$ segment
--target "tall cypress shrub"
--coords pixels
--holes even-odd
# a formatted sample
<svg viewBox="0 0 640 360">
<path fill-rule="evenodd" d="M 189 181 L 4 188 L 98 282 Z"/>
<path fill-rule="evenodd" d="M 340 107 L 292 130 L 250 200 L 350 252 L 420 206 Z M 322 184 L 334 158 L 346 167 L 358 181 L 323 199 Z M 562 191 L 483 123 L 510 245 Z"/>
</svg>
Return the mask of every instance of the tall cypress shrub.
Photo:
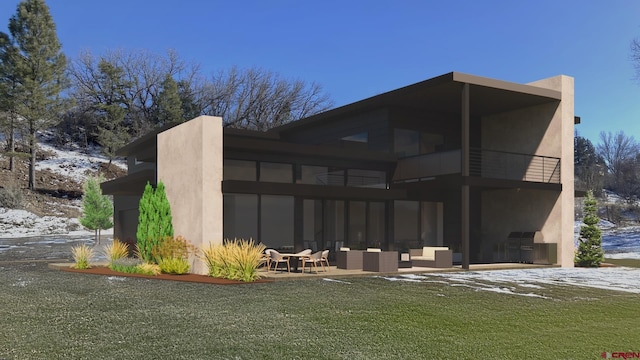
<svg viewBox="0 0 640 360">
<path fill-rule="evenodd" d="M 170 206 L 163 183 L 159 182 L 155 191 L 148 181 L 139 204 L 139 219 L 137 231 L 137 243 L 140 256 L 144 261 L 153 262 L 152 252 L 154 247 L 160 245 L 164 238 L 173 236 L 172 218 Z"/>
<path fill-rule="evenodd" d="M 591 190 L 587 192 L 584 202 L 584 217 L 583 221 L 584 225 L 581 225 L 578 249 L 574 261 L 577 266 L 586 267 L 598 267 L 604 259 L 604 253 L 602 249 L 602 237 L 601 230 L 596 226 L 600 219 L 597 214 L 597 203 Z"/>
</svg>

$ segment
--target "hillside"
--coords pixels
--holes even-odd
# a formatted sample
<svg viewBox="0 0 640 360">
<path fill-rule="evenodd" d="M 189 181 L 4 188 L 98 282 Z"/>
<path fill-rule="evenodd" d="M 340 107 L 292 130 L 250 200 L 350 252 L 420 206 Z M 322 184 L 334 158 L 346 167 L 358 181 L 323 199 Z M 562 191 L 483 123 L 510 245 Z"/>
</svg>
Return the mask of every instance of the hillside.
<svg viewBox="0 0 640 360">
<path fill-rule="evenodd" d="M 99 149 L 95 148 L 81 149 L 76 147 L 58 148 L 51 145 L 51 137 L 47 134 L 41 134 L 39 138 L 40 142 L 36 167 L 36 191 L 28 191 L 28 159 L 15 159 L 16 168 L 13 172 L 9 170 L 9 158 L 0 155 L 0 187 L 14 192 L 19 192 L 23 199 L 20 208 L 39 216 L 53 216 L 71 218 L 78 218 L 81 214 L 82 184 L 87 177 L 101 173 L 106 179 L 112 179 L 126 174 L 125 164 L 121 161 L 116 161 L 108 168 L 108 160 L 99 154 Z"/>
</svg>

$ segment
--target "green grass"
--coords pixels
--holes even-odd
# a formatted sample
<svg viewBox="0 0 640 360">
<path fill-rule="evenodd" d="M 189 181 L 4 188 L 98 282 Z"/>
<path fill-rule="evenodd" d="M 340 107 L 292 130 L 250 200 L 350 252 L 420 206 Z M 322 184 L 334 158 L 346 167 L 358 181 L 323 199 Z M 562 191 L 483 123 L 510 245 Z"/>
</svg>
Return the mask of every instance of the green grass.
<svg viewBox="0 0 640 360">
<path fill-rule="evenodd" d="M 640 351 L 640 334 L 636 331 L 640 317 L 640 298 L 635 294 L 562 286 L 547 286 L 543 289 L 527 289 L 551 299 L 493 293 L 439 283 L 392 282 L 379 278 L 354 278 L 345 283 L 314 280 L 231 286 L 223 286 L 128 278 L 114 278 L 48 270 L 42 265 L 25 264 L 3 269 L 0 297 L 0 358 L 57 358 L 286 359 L 300 358 L 317 359 L 598 359 L 603 351 Z"/>
</svg>

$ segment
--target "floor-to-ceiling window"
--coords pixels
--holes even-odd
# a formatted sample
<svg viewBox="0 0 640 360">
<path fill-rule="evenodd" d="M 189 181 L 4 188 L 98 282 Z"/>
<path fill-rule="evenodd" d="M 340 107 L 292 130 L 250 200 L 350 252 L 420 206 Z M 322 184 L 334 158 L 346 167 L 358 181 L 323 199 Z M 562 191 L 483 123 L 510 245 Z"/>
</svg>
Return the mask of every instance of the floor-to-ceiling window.
<svg viewBox="0 0 640 360">
<path fill-rule="evenodd" d="M 421 239 L 424 246 L 443 246 L 443 218 L 442 203 L 436 202 L 421 202 L 421 209 L 420 213 L 421 221 Z"/>
<path fill-rule="evenodd" d="M 289 249 L 293 250 L 294 246 L 294 198 L 290 196 L 261 195 L 260 212 L 261 210 L 260 227 L 260 241 L 268 247 L 279 249 Z"/>
<path fill-rule="evenodd" d="M 366 202 L 362 201 L 350 201 L 349 203 L 348 246 L 355 248 L 361 249 L 366 247 Z"/>
<path fill-rule="evenodd" d="M 304 248 L 309 248 L 315 251 L 325 248 L 324 241 L 323 210 L 323 200 L 305 199 L 303 202 L 303 243 Z"/>
<path fill-rule="evenodd" d="M 324 215 L 324 223 L 325 245 L 326 247 L 335 251 L 339 250 L 339 248 L 345 245 L 345 202 L 341 200 L 325 200 Z"/>
<path fill-rule="evenodd" d="M 224 194 L 223 201 L 223 237 L 226 239 L 252 239 L 258 241 L 258 195 L 252 194 Z"/>
<path fill-rule="evenodd" d="M 419 228 L 419 201 L 414 201 L 396 200 L 394 203 L 394 244 L 391 245 L 392 250 L 403 250 L 420 247 L 418 234 Z"/>
<path fill-rule="evenodd" d="M 386 229 L 385 212 L 385 202 L 369 202 L 368 218 L 367 247 L 381 248 L 385 246 Z"/>
</svg>

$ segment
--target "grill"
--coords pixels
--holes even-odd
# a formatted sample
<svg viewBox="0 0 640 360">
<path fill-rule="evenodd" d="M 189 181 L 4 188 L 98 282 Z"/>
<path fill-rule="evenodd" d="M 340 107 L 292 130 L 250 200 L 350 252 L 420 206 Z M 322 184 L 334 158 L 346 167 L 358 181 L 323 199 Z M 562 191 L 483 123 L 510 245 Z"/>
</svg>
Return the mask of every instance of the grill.
<svg viewBox="0 0 640 360">
<path fill-rule="evenodd" d="M 538 231 L 533 232 L 511 232 L 508 237 L 505 251 L 506 253 L 506 259 L 508 262 L 527 263 L 533 263 L 535 258 L 534 251 L 534 242 L 542 242 L 542 234 Z"/>
</svg>

